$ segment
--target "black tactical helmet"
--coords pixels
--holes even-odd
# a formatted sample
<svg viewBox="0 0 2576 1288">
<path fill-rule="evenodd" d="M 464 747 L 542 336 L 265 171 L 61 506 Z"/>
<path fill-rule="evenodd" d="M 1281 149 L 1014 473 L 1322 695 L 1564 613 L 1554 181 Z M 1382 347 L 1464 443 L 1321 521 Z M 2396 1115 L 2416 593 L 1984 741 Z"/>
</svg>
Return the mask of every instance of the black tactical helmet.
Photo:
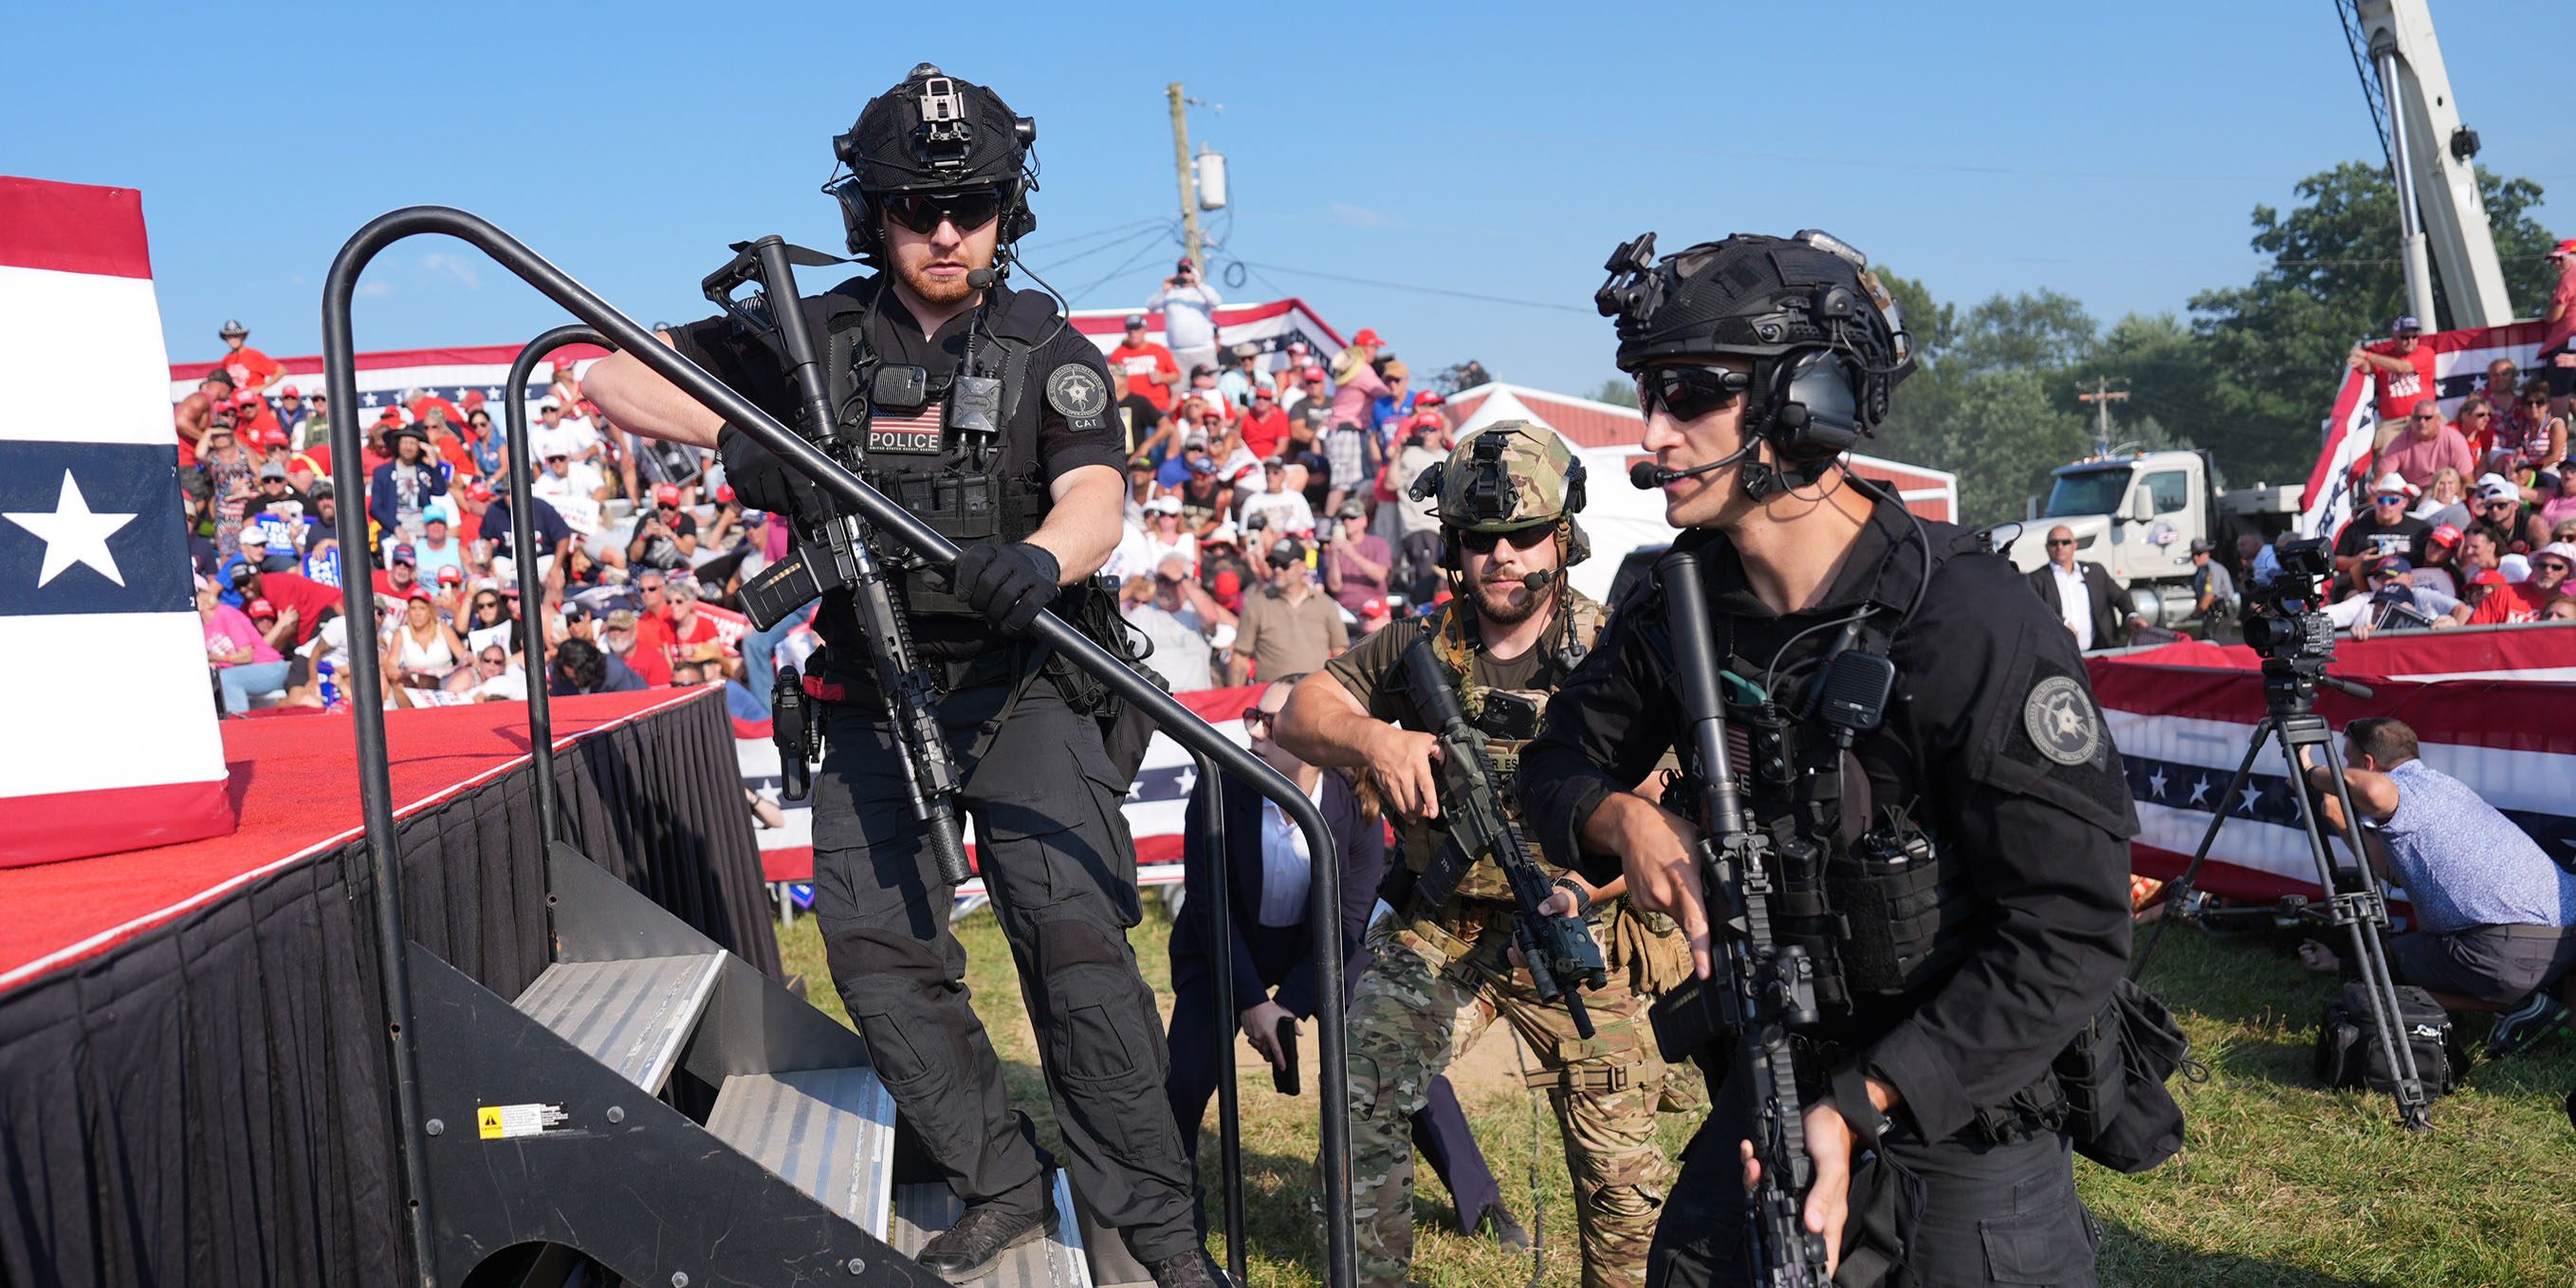
<svg viewBox="0 0 2576 1288">
<path fill-rule="evenodd" d="M 850 130 L 833 138 L 834 156 L 849 173 L 836 173 L 824 188 L 841 202 L 851 251 L 870 264 L 879 264 L 883 233 L 872 198 L 891 193 L 952 191 L 985 187 L 999 188 L 1003 201 L 1000 243 L 1006 247 L 1035 228 L 1025 197 L 1035 184 L 1028 162 L 1037 131 L 1033 118 L 1016 115 L 992 89 L 948 75 L 931 63 L 914 66 L 904 80 L 869 101 Z"/>
<path fill-rule="evenodd" d="M 1618 367 L 1633 374 L 1653 365 L 1731 356 L 1749 360 L 1747 429 L 1771 438 L 1786 460 L 1816 465 L 1845 449 L 1886 417 L 1890 392 L 1915 367 L 1901 315 L 1859 250 L 1812 228 L 1789 238 L 1740 233 L 1656 260 L 1653 232 L 1621 245 L 1606 265 L 1610 277 L 1596 293 L 1596 308 L 1616 321 Z"/>
</svg>

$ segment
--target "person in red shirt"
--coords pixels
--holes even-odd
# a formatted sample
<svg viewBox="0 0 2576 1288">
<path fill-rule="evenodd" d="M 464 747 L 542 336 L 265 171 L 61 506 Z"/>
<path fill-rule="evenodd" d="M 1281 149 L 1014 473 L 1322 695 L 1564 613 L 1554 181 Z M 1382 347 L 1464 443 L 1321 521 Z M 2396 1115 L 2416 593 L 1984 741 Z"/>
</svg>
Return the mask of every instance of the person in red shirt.
<svg viewBox="0 0 2576 1288">
<path fill-rule="evenodd" d="M 219 331 L 219 338 L 228 346 L 229 352 L 219 363 L 231 378 L 237 390 L 248 393 L 260 393 L 286 375 L 283 365 L 259 350 L 246 345 L 248 330 L 239 320 L 228 320 Z"/>
<path fill-rule="evenodd" d="M 1142 314 L 1129 314 L 1125 320 L 1125 333 L 1121 343 L 1107 354 L 1109 366 L 1125 374 L 1127 394 L 1145 398 L 1159 411 L 1167 413 L 1172 409 L 1172 387 L 1180 381 L 1181 372 L 1169 348 L 1146 339 L 1147 319 Z"/>
<path fill-rule="evenodd" d="M 1290 427 L 1287 415 L 1276 407 L 1276 395 L 1266 386 L 1259 386 L 1253 392 L 1250 410 L 1245 414 L 1241 432 L 1244 445 L 1256 458 L 1266 458 L 1279 454 L 1280 444 L 1288 435 Z"/>
<path fill-rule="evenodd" d="M 2374 379 L 2376 411 L 2379 423 L 2375 446 L 2383 446 L 2403 428 L 2418 401 L 2436 396 L 2434 350 L 2422 343 L 2419 319 L 2403 314 L 2392 321 L 2390 340 L 2381 344 L 2356 345 L 2347 357 L 2352 370 L 2368 372 Z"/>
<path fill-rule="evenodd" d="M 451 422 L 446 410 L 448 404 L 443 400 L 423 400 L 424 413 L 420 418 L 433 453 L 449 465 L 454 476 L 471 478 L 478 473 L 470 448 L 459 436 L 456 426 L 462 423 L 462 417 Z"/>
<path fill-rule="evenodd" d="M 282 432 L 282 426 L 274 415 L 265 398 L 253 389 L 244 388 L 233 397 L 236 431 L 241 441 L 247 444 L 263 442 L 272 430 Z"/>
<path fill-rule="evenodd" d="M 278 610 L 278 621 L 289 626 L 279 643 L 299 647 L 308 642 L 320 625 L 323 609 L 339 609 L 344 601 L 340 590 L 296 573 L 280 571 L 262 572 L 253 564 L 235 564 L 229 576 L 233 587 L 246 602 L 264 598 Z"/>
<path fill-rule="evenodd" d="M 667 575 L 659 569 L 647 568 L 637 572 L 634 581 L 642 607 L 638 616 L 634 649 L 625 660 L 653 685 L 669 684 L 671 660 L 679 645 L 678 633 L 674 630 Z"/>
<path fill-rule="evenodd" d="M 2551 417 L 2564 420 L 2569 414 L 2571 395 L 2576 395 L 2576 239 L 2559 241 L 2547 257 L 2559 276 L 2543 314 L 2545 328 L 2537 359 L 2547 375 Z"/>
<path fill-rule="evenodd" d="M 2546 596 L 2537 599 L 2529 597 L 2524 586 L 2509 583 L 2500 570 L 2486 569 L 2477 573 L 2462 588 L 2464 601 L 2449 613 L 2434 620 L 2431 625 L 2436 629 L 2535 621 Z"/>
</svg>

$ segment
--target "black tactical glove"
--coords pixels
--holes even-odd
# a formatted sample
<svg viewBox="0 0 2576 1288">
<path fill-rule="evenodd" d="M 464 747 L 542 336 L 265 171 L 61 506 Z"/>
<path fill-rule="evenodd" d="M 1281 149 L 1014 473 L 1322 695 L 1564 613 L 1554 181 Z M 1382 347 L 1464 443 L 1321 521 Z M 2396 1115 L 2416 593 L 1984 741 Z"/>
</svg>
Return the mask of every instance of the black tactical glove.
<svg viewBox="0 0 2576 1288">
<path fill-rule="evenodd" d="M 1054 599 L 1059 589 L 1060 563 L 1050 552 L 1028 543 L 987 540 L 964 548 L 950 572 L 953 594 L 990 620 L 1004 635 L 1021 636 Z"/>
<path fill-rule="evenodd" d="M 837 513 L 828 496 L 819 486 L 740 430 L 728 424 L 719 431 L 718 455 L 724 466 L 727 479 L 742 504 L 811 524 L 833 517 Z"/>
</svg>

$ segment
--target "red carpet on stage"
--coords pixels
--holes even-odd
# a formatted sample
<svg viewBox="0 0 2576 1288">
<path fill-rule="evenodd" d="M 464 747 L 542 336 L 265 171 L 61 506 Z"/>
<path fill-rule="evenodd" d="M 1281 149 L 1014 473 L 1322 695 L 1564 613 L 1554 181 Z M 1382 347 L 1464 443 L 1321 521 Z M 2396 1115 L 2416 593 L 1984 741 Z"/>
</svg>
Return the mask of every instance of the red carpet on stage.
<svg viewBox="0 0 2576 1288">
<path fill-rule="evenodd" d="M 352 727 L 346 718 L 321 716 L 222 722 L 228 788 L 241 823 L 236 833 L 192 842 L 21 868 L 0 868 L 0 990 L 97 953 L 274 870 L 329 852 L 364 832 Z M 496 703 L 387 712 L 392 785 L 398 817 L 428 807 L 527 761 L 526 705 Z M 689 691 L 665 689 L 558 699 L 553 708 L 556 745 L 619 725 L 696 696 Z"/>
</svg>

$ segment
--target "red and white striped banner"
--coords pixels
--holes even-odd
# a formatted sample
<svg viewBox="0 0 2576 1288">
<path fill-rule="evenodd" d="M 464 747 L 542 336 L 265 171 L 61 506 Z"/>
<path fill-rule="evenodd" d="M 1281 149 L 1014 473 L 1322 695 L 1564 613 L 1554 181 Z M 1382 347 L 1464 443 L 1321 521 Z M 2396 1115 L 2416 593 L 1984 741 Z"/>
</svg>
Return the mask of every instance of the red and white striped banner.
<svg viewBox="0 0 2576 1288">
<path fill-rule="evenodd" d="M 2372 380 L 2366 373 L 2346 370 L 2325 429 L 2325 444 L 2308 480 L 2297 530 L 2304 536 L 2332 536 L 2353 514 L 2357 497 L 2369 484 L 2377 423 Z M 2497 327 L 2430 333 L 2420 339 L 2435 355 L 2435 393 L 2446 417 L 2456 419 L 2459 404 L 2481 386 L 2487 365 L 2498 357 L 2512 359 L 2522 373 L 2532 372 L 2546 324 L 2526 320 Z"/>
<path fill-rule="evenodd" d="M 2254 900 L 2318 893 L 2312 860 L 2299 826 L 2293 780 L 2275 744 L 2258 757 L 2247 787 L 2222 800 L 2267 705 L 2252 650 L 2189 641 L 2147 651 L 2087 658 L 2092 684 L 2122 758 L 2143 830 L 2133 847 L 2133 868 L 2141 874 L 2168 879 L 2182 871 L 2218 810 L 2228 815 L 2197 884 L 2215 894 Z M 2416 729 L 2426 764 L 2459 778 L 2527 831 L 2564 867 L 2576 860 L 2576 684 L 2544 678 L 2576 676 L 2576 627 L 2547 625 L 2386 637 L 2343 645 L 2332 673 L 2368 682 L 2375 693 L 2366 701 L 2321 691 L 2315 708 L 2339 730 L 2355 717 L 2394 716 Z"/>
<path fill-rule="evenodd" d="M 1181 847 L 1188 799 L 1197 781 L 1195 757 L 1160 731 L 1153 738 L 1122 809 L 1136 844 L 1139 885 L 1177 884 L 1181 878 Z M 779 802 L 786 826 L 756 831 L 766 878 L 772 882 L 810 880 L 813 862 L 810 802 Z M 775 801 L 781 765 L 766 722 L 735 721 L 738 763 L 745 788 Z M 1177 693 L 1173 697 L 1239 745 L 1250 745 L 1239 717 L 1259 696 L 1261 685 Z M 961 898 L 983 893 L 979 879 L 960 889 Z M 972 823 L 965 825 L 971 852 Z"/>
</svg>

